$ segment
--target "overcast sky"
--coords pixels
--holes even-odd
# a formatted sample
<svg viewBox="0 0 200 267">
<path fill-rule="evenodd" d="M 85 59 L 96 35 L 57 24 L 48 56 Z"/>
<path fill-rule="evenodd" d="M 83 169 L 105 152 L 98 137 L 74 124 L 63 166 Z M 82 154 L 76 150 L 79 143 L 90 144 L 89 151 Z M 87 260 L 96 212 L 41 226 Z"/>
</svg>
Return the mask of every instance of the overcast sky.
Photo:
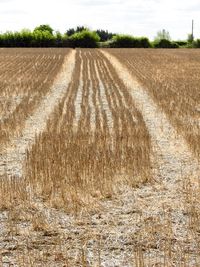
<svg viewBox="0 0 200 267">
<path fill-rule="evenodd" d="M 147 36 L 153 40 L 158 30 L 165 29 L 169 31 L 170 35 L 173 39 L 187 39 L 187 34 L 191 32 L 191 22 L 193 18 L 195 22 L 195 27 L 194 36 L 200 38 L 200 0 L 0 0 L 0 31 L 4 32 L 7 30 L 15 31 L 25 28 L 33 29 L 40 24 L 50 24 L 56 30 L 64 32 L 69 28 L 79 25 L 84 25 L 93 29 L 100 28 L 119 33 L 128 33 L 137 36 Z"/>
</svg>

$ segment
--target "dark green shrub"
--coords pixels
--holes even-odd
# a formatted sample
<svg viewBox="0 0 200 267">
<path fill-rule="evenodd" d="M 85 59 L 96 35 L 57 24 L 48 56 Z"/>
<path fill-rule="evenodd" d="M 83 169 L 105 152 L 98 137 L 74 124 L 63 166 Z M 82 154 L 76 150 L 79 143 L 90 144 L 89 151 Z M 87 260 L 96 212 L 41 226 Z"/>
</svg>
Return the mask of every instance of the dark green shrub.
<svg viewBox="0 0 200 267">
<path fill-rule="evenodd" d="M 110 47 L 115 48 L 147 48 L 151 47 L 150 41 L 146 37 L 136 38 L 132 36 L 128 35 L 115 35 L 110 43 Z"/>
<path fill-rule="evenodd" d="M 200 48 L 200 39 L 195 39 L 197 40 L 193 41 L 192 45 L 193 45 L 194 48 Z"/>
<path fill-rule="evenodd" d="M 3 47 L 52 47 L 56 46 L 56 36 L 52 35 L 49 31 L 42 31 L 36 30 L 32 32 L 31 32 L 27 30 L 24 30 L 20 32 L 7 32 L 3 34 L 0 34 L 0 46 Z"/>
<path fill-rule="evenodd" d="M 169 41 L 171 40 L 164 39 L 160 39 L 162 40 L 156 40 L 154 43 L 154 47 L 157 48 L 178 48 L 179 46 L 177 43 L 173 42 Z"/>
<path fill-rule="evenodd" d="M 96 30 L 96 32 L 99 36 L 100 38 L 100 42 L 105 42 L 109 40 L 111 40 L 114 35 L 114 34 L 104 30 Z"/>
<path fill-rule="evenodd" d="M 139 41 L 140 45 L 140 48 L 148 48 L 152 47 L 152 46 L 148 38 L 144 37 L 139 38 L 140 42 Z"/>
<path fill-rule="evenodd" d="M 57 31 L 55 34 L 55 47 L 69 47 L 70 45 L 69 41 L 69 37 L 65 34 L 61 34 L 61 33 Z"/>
<path fill-rule="evenodd" d="M 96 32 L 92 32 L 88 30 L 83 30 L 82 32 L 78 32 L 69 37 L 70 45 L 72 47 L 77 47 L 90 48 L 94 48 L 98 47 L 98 43 L 100 40 L 100 38 Z"/>
<path fill-rule="evenodd" d="M 179 48 L 179 45 L 175 42 L 171 42 L 171 48 Z"/>
<path fill-rule="evenodd" d="M 185 46 L 183 47 L 187 46 L 188 42 L 186 41 L 179 40 L 174 42 L 180 46 L 180 47 L 183 46 Z"/>
<path fill-rule="evenodd" d="M 75 28 L 71 28 L 66 31 L 66 35 L 69 36 L 71 36 L 76 33 L 81 32 L 85 30 L 89 30 L 84 26 L 78 26 Z"/>
<path fill-rule="evenodd" d="M 110 47 L 117 48 L 128 48 L 133 47 L 133 37 L 128 35 L 116 35 L 112 38 L 112 42 L 110 43 Z"/>
</svg>

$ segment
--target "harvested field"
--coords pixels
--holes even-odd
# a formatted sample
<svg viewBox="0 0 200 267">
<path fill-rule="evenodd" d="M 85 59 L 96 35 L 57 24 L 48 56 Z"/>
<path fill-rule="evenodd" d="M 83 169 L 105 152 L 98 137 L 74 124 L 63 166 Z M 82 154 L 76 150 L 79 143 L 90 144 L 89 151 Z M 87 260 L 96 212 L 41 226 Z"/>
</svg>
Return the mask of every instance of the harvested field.
<svg viewBox="0 0 200 267">
<path fill-rule="evenodd" d="M 1 61 L 0 70 L 0 139 L 1 151 L 13 135 L 20 135 L 21 128 L 22 130 L 26 119 L 30 117 L 34 110 L 50 89 L 60 70 L 65 57 L 69 50 L 57 49 L 0 49 L 0 63 Z"/>
<path fill-rule="evenodd" d="M 78 49 L 74 50 L 58 49 L 13 49 L 12 53 L 1 49 L 2 57 L 7 63 L 2 66 L 2 95 L 9 95 L 11 102 L 2 102 L 2 118 L 8 118 L 9 124 L 11 116 L 24 98 L 36 96 L 32 110 L 27 107 L 27 114 L 22 116 L 18 131 L 13 129 L 6 138 L 2 138 L 0 196 L 0 266 L 84 266 L 112 267 L 180 266 L 189 267 L 200 266 L 200 250 L 199 227 L 200 210 L 199 195 L 199 163 L 198 140 L 193 144 L 198 137 L 199 129 L 191 126 L 198 124 L 198 117 L 190 111 L 193 104 L 198 105 L 198 86 L 194 84 L 198 78 L 198 52 L 191 50 L 190 56 L 186 50 L 174 51 L 159 50 L 115 49 Z M 28 84 L 29 78 L 33 79 L 28 94 L 25 87 L 18 86 L 12 92 L 8 80 L 10 68 L 6 69 L 6 65 L 13 64 L 27 57 L 29 53 L 36 65 L 41 58 L 49 57 L 49 64 L 44 64 L 40 71 L 43 72 L 38 84 L 44 79 L 44 91 L 36 89 L 34 72 L 26 76 L 20 76 L 21 84 Z M 185 80 L 191 91 L 184 90 L 184 85 L 178 78 L 181 61 L 182 73 L 191 73 L 192 84 Z M 59 62 L 54 72 L 49 75 L 54 59 Z M 191 118 L 188 127 L 184 127 L 186 113 Z M 168 103 L 173 100 L 182 102 L 174 108 Z M 175 77 L 169 72 L 173 65 Z M 179 113 L 181 124 L 177 123 Z M 14 97 L 20 93 L 21 99 Z M 191 139 L 186 138 L 191 131 Z M 17 114 L 14 120 L 17 126 Z M 170 91 L 174 92 L 173 98 Z"/>
<path fill-rule="evenodd" d="M 10 141 L 8 147 L 6 142 L 2 147 L 6 151 L 1 155 L 0 170 L 0 175 L 4 173 L 10 176 L 22 176 L 22 172 L 24 160 L 26 156 L 26 151 L 30 145 L 35 142 L 35 136 L 44 130 L 49 116 L 53 111 L 55 107 L 63 97 L 70 81 L 72 73 L 74 66 L 74 52 L 72 51 L 66 50 L 66 54 L 63 53 L 63 57 L 66 57 L 63 62 L 60 66 L 60 70 L 54 79 L 53 83 L 49 85 L 49 91 L 42 97 L 41 95 L 40 101 L 32 112 L 26 120 L 21 122 L 21 126 L 19 125 L 21 130 L 17 133 L 13 131 L 13 136 L 9 131 L 10 137 Z M 29 105 L 22 107 L 25 109 L 22 111 L 26 113 L 26 109 L 29 110 Z M 42 95 L 42 91 L 38 93 Z M 10 123 L 9 119 L 7 123 Z M 51 53 L 51 50 L 48 52 Z"/>
<path fill-rule="evenodd" d="M 37 192 L 39 189 L 39 195 L 44 193 L 44 197 L 48 194 L 48 201 L 57 202 L 55 205 L 61 205 L 62 207 L 76 209 L 80 206 L 85 206 L 86 202 L 92 204 L 92 197 L 110 197 L 115 189 L 117 190 L 118 184 L 128 184 L 134 187 L 151 180 L 151 168 L 150 155 L 151 151 L 150 142 L 150 138 L 141 115 L 134 106 L 134 103 L 126 88 L 118 78 L 113 68 L 107 59 L 105 58 L 97 51 L 77 50 L 74 74 L 65 96 L 60 104 L 55 110 L 48 122 L 46 131 L 36 139 L 36 141 L 28 155 L 26 176 L 32 180 L 32 184 Z M 80 98 L 78 94 L 80 87 L 79 81 L 82 76 L 82 93 Z"/>
<path fill-rule="evenodd" d="M 200 64 L 200 54 L 198 50 L 189 50 L 185 49 L 175 50 L 167 50 L 163 49 L 157 50 L 133 49 L 111 50 L 113 49 L 107 51 L 110 52 L 126 65 L 129 71 L 139 81 L 167 115 L 170 121 L 177 130 L 185 139 L 198 158 L 200 159 L 200 92 L 199 88 L 200 78 L 199 72 Z"/>
</svg>

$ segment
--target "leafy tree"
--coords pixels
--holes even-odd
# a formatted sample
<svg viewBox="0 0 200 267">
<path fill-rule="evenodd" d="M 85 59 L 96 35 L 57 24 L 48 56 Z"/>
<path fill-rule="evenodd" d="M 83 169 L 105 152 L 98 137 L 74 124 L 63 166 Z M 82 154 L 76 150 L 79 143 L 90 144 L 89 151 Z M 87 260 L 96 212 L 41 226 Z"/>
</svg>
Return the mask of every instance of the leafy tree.
<svg viewBox="0 0 200 267">
<path fill-rule="evenodd" d="M 99 36 L 100 37 L 100 41 L 103 42 L 107 41 L 111 39 L 112 39 L 112 37 L 116 34 L 110 33 L 106 30 L 107 31 L 103 30 L 99 30 L 99 28 L 96 32 Z"/>
<path fill-rule="evenodd" d="M 54 36 L 48 31 L 43 31 L 37 30 L 33 32 L 33 36 L 32 45 L 38 47 L 51 47 L 55 46 L 55 36 Z"/>
<path fill-rule="evenodd" d="M 9 31 L 8 31 L 4 33 L 2 35 L 1 33 L 0 40 L 0 46 L 3 47 L 10 47 L 14 46 L 14 33 L 13 33 Z"/>
<path fill-rule="evenodd" d="M 35 28 L 34 31 L 42 31 L 42 32 L 46 31 L 50 33 L 52 36 L 53 34 L 53 30 L 48 24 L 45 24 L 41 25 Z"/>
<path fill-rule="evenodd" d="M 63 35 L 58 31 L 56 31 L 55 36 L 55 46 L 58 47 L 62 47 L 63 45 Z"/>
<path fill-rule="evenodd" d="M 75 29 L 73 28 L 71 28 L 66 31 L 66 35 L 70 36 L 74 34 L 75 33 Z"/>
<path fill-rule="evenodd" d="M 100 40 L 100 38 L 96 32 L 92 32 L 88 30 L 84 30 L 80 32 L 78 32 L 69 37 L 69 41 L 70 41 L 72 47 L 78 47 L 93 48 L 98 47 L 98 43 Z"/>
<path fill-rule="evenodd" d="M 169 40 L 170 42 L 171 38 L 169 32 L 164 29 L 162 30 L 157 32 L 157 36 L 155 37 L 155 41 L 158 41 L 164 39 L 165 40 Z"/>
<path fill-rule="evenodd" d="M 85 30 L 89 30 L 85 27 L 83 26 L 78 26 L 75 28 L 71 28 L 66 31 L 66 34 L 69 36 L 71 36 L 75 33 L 81 32 Z"/>
<path fill-rule="evenodd" d="M 90 30 L 84 26 L 77 26 L 76 31 L 77 32 L 81 32 L 85 30 Z"/>
<path fill-rule="evenodd" d="M 21 46 L 26 47 L 31 47 L 32 43 L 32 40 L 33 36 L 31 31 L 27 29 L 23 29 L 19 34 L 18 32 L 18 46 L 21 41 Z"/>
</svg>

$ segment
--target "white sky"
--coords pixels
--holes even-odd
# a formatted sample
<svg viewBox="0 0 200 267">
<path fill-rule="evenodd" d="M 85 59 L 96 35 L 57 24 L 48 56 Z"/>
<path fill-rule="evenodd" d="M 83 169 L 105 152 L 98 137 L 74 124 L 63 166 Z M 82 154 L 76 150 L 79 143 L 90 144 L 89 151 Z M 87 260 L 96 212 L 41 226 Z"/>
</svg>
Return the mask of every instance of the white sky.
<svg viewBox="0 0 200 267">
<path fill-rule="evenodd" d="M 169 31 L 170 35 L 173 39 L 187 39 L 187 34 L 191 32 L 191 20 L 194 19 L 195 25 L 194 34 L 196 38 L 200 38 L 200 0 L 0 0 L 0 32 L 20 30 L 26 28 L 32 29 L 41 24 L 49 24 L 54 29 L 64 32 L 69 28 L 79 25 L 84 25 L 93 29 L 106 29 L 112 32 L 131 34 L 137 36 L 146 36 L 153 40 L 158 30 L 165 29 Z"/>
</svg>

